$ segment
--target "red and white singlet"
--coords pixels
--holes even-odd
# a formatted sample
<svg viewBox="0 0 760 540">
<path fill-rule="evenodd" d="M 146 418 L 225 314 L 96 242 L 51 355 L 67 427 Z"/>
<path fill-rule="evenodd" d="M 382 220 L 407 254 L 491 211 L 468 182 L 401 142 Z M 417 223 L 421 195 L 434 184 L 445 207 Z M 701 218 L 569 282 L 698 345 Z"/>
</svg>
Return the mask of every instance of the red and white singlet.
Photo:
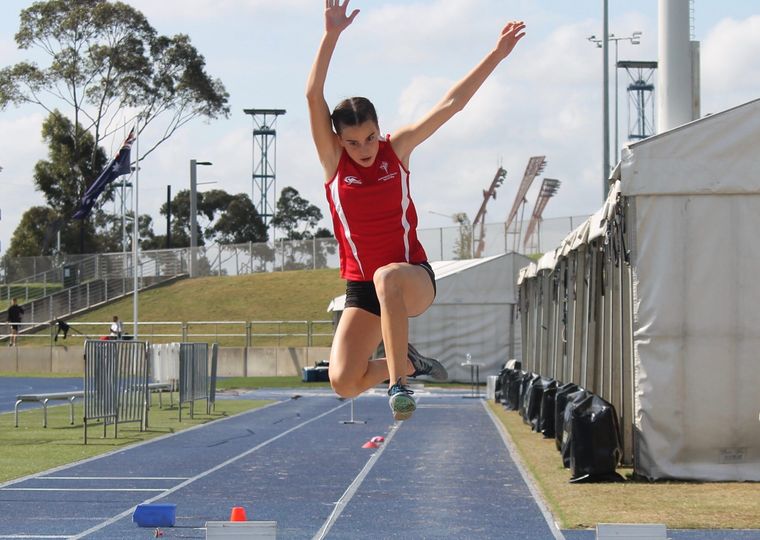
<svg viewBox="0 0 760 540">
<path fill-rule="evenodd" d="M 339 246 L 341 278 L 354 281 L 371 281 L 376 269 L 393 262 L 421 263 L 427 261 L 427 256 L 417 237 L 417 214 L 409 192 L 409 174 L 396 155 L 388 141 L 381 140 L 376 160 L 370 167 L 363 167 L 352 160 L 343 149 L 336 173 L 325 185 L 326 193 L 331 212 L 335 236 Z"/>
</svg>

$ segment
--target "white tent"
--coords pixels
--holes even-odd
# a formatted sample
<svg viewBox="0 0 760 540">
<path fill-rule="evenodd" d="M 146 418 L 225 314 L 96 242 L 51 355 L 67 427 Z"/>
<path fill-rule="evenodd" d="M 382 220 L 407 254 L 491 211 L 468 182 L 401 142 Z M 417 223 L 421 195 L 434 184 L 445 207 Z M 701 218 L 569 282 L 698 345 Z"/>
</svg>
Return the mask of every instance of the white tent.
<svg viewBox="0 0 760 540">
<path fill-rule="evenodd" d="M 622 192 L 630 201 L 631 264 L 633 271 L 633 313 L 635 389 L 636 467 L 638 473 L 654 478 L 760 481 L 760 297 L 758 232 L 760 228 L 760 99 L 630 145 L 624 153 L 620 171 Z"/>
<path fill-rule="evenodd" d="M 517 300 L 516 282 L 519 269 L 529 263 L 531 259 L 515 253 L 509 253 L 486 258 L 451 261 L 435 261 L 431 263 L 436 275 L 437 296 L 433 304 L 423 315 L 410 320 L 410 341 L 424 354 L 439 359 L 449 372 L 450 380 L 470 381 L 470 369 L 461 366 L 469 352 L 473 363 L 481 364 L 480 371 L 481 381 L 485 381 L 485 375 L 497 374 L 507 360 L 520 355 L 520 332 L 514 329 Z M 345 299 L 344 295 L 333 299 L 327 311 L 342 311 Z"/>
</svg>

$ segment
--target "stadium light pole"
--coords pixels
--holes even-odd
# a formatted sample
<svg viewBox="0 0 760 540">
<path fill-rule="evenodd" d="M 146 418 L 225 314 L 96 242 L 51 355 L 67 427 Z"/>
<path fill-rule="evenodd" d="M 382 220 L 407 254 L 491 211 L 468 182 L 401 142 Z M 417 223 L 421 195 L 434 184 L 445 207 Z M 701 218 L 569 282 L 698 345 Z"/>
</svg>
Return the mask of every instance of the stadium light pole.
<svg viewBox="0 0 760 540">
<path fill-rule="evenodd" d="M 214 163 L 207 161 L 198 161 L 192 158 L 190 161 L 190 226 L 191 230 L 190 237 L 190 246 L 191 250 L 190 265 L 190 278 L 196 277 L 197 231 L 197 165 L 209 166 Z"/>
<path fill-rule="evenodd" d="M 603 118 L 602 122 L 603 126 L 603 200 L 604 202 L 607 198 L 608 186 L 608 180 L 610 172 L 609 143 L 609 60 L 608 45 L 609 39 L 604 39 L 609 37 L 608 22 L 608 0 L 603 0 L 603 30 L 601 39 L 597 39 L 595 35 L 586 38 L 598 47 L 603 49 Z"/>
<path fill-rule="evenodd" d="M 603 166 L 604 174 L 604 199 L 607 200 L 608 178 L 611 170 L 610 163 L 610 144 L 609 127 L 610 123 L 609 88 L 609 58 L 606 45 L 612 40 L 615 44 L 615 165 L 620 159 L 620 145 L 618 138 L 620 129 L 618 125 L 619 118 L 618 109 L 618 60 L 618 44 L 622 41 L 630 41 L 633 46 L 641 43 L 641 32 L 637 30 L 629 36 L 620 37 L 607 33 L 607 4 L 605 0 L 604 17 L 604 34 L 607 39 L 590 36 L 586 39 L 604 51 L 604 73 L 603 77 L 604 95 L 604 118 L 603 122 L 604 142 L 604 162 Z"/>
</svg>

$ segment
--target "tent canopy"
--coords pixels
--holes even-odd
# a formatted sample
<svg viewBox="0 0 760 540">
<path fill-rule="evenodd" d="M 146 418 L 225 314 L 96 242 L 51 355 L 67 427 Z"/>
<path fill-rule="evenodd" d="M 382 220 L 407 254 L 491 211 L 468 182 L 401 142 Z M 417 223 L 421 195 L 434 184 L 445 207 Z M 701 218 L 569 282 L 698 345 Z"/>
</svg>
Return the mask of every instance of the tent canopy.
<svg viewBox="0 0 760 540">
<path fill-rule="evenodd" d="M 760 98 L 736 107 L 701 119 L 633 144 L 623 150 L 621 168 L 623 195 L 710 194 L 757 194 L 760 190 L 760 174 L 749 174 L 760 170 Z"/>
</svg>

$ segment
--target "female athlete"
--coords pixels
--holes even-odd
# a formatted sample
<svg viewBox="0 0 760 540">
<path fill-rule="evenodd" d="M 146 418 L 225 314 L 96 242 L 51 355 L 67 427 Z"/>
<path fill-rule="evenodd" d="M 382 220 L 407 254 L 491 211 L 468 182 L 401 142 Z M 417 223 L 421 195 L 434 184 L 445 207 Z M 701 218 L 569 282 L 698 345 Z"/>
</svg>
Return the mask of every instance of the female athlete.
<svg viewBox="0 0 760 540">
<path fill-rule="evenodd" d="M 325 0 L 325 30 L 306 85 L 312 135 L 325 175 L 325 187 L 339 248 L 341 277 L 347 281 L 346 304 L 335 334 L 329 362 L 329 375 L 333 389 L 342 397 L 353 397 L 387 379 L 389 383 L 389 403 L 395 419 L 404 420 L 411 416 L 417 406 L 406 381 L 409 376 L 428 375 L 437 380 L 447 379 L 446 369 L 437 361 L 421 355 L 408 342 L 408 319 L 424 313 L 435 298 L 435 276 L 416 234 L 417 215 L 411 198 L 409 164 L 412 151 L 464 107 L 500 62 L 506 58 L 524 35 L 525 24 L 520 21 L 507 23 L 492 50 L 463 78 L 454 85 L 437 105 L 417 122 L 400 128 L 389 137 L 382 137 L 374 106 L 367 98 L 357 97 L 344 100 L 331 112 L 324 97 L 324 87 L 331 58 L 340 36 L 356 19 L 359 9 L 347 14 L 349 0 Z M 381 340 L 384 344 L 386 359 L 370 359 Z"/>
</svg>

